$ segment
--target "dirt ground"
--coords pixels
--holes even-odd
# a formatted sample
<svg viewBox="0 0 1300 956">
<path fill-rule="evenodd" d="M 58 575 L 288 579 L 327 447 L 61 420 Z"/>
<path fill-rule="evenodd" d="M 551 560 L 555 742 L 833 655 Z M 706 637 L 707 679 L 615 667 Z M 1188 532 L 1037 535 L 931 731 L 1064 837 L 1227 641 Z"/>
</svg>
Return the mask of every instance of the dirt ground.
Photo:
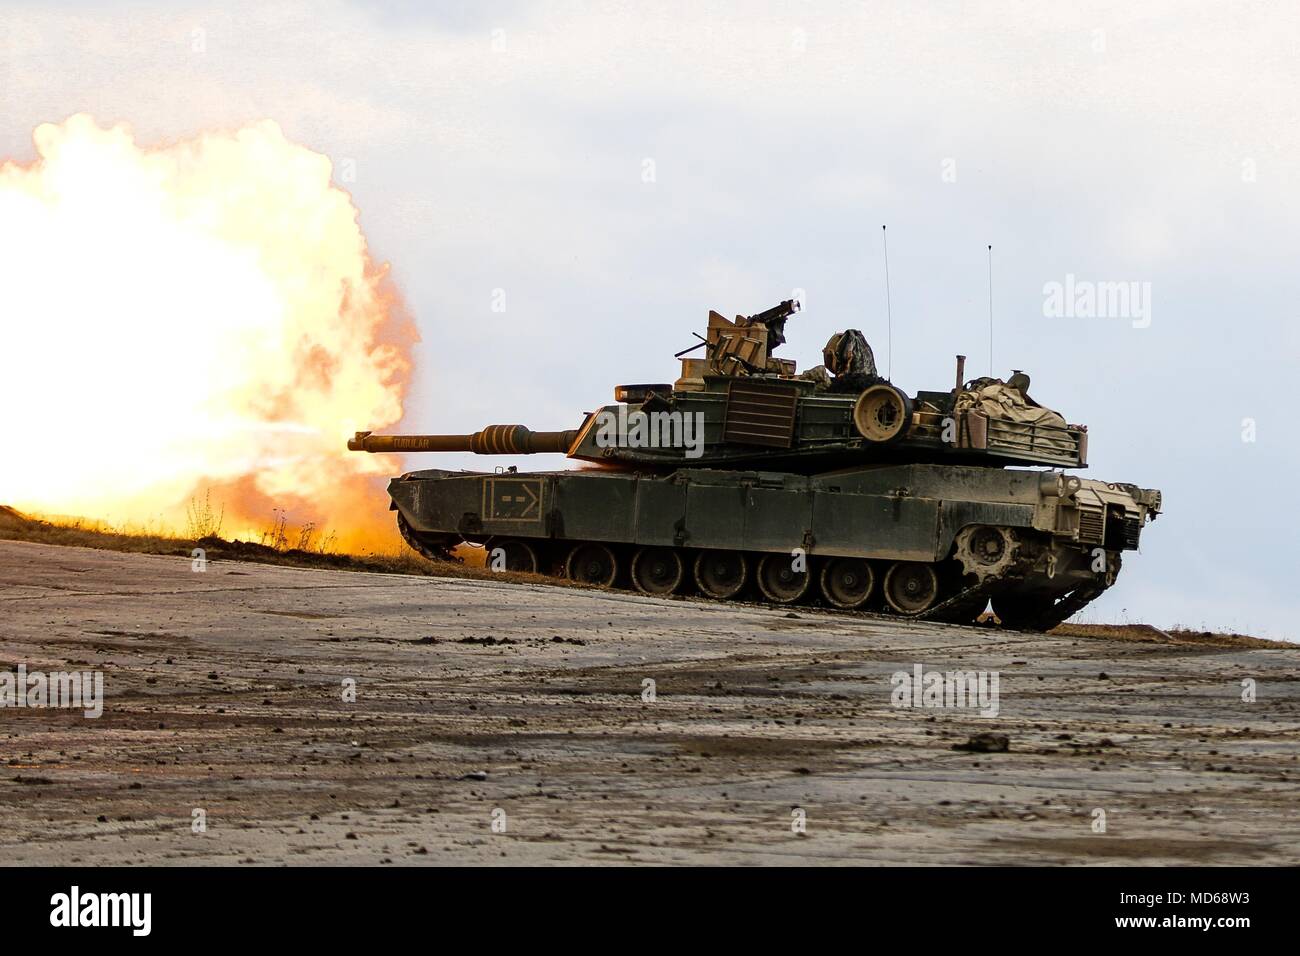
<svg viewBox="0 0 1300 956">
<path fill-rule="evenodd" d="M 0 708 L 0 853 L 7 864 L 816 863 L 820 864 L 1299 863 L 1300 657 L 1296 649 L 1017 633 L 820 612 L 656 599 L 543 585 L 294 568 L 215 560 L 199 573 L 183 558 L 0 541 L 0 669 L 103 671 L 107 696 L 99 719 L 68 709 Z M 997 672 L 998 715 L 963 708 L 895 707 L 890 675 L 930 669 Z M 1008 736 L 1007 753 L 953 750 L 982 732 Z"/>
</svg>

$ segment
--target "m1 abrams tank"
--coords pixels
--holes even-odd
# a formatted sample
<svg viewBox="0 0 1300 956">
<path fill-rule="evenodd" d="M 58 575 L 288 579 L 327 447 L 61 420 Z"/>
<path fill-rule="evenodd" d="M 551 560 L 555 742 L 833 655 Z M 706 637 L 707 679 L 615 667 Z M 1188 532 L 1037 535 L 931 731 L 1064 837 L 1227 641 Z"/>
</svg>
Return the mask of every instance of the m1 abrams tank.
<svg viewBox="0 0 1300 956">
<path fill-rule="evenodd" d="M 1061 470 L 1086 468 L 1088 432 L 1031 399 L 1027 374 L 964 381 L 960 355 L 953 389 L 908 394 L 878 375 L 869 344 L 856 329 L 834 335 L 824 351 L 824 364 L 799 376 L 793 362 L 771 356 L 799 303 L 789 300 L 763 313 L 729 320 L 713 311 L 701 343 L 679 354 L 683 370 L 674 384 L 618 385 L 614 403 L 587 414 L 577 429 L 536 433 L 521 425 L 494 425 L 469 435 L 380 436 L 360 431 L 347 447 L 366 452 L 465 452 L 512 455 L 553 453 L 600 466 L 548 472 L 420 470 L 392 479 L 388 490 L 404 540 L 427 558 L 446 558 L 462 543 L 486 546 L 493 569 L 556 574 L 601 587 L 627 586 L 660 597 L 688 590 L 719 601 L 752 596 L 779 605 L 819 601 L 834 608 L 879 610 L 915 618 L 970 623 L 990 604 L 1005 626 L 1045 630 L 1069 617 L 1115 582 L 1124 551 L 1137 549 L 1142 528 L 1160 512 L 1160 491 L 1085 479 Z"/>
</svg>

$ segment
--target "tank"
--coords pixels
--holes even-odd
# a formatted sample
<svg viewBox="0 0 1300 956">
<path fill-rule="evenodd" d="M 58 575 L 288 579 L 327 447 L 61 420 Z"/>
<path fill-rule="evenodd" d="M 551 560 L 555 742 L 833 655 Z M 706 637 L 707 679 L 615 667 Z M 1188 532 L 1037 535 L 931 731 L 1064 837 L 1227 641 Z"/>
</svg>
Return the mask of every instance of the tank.
<svg viewBox="0 0 1300 956">
<path fill-rule="evenodd" d="M 574 430 L 533 431 L 522 425 L 493 425 L 468 435 L 383 436 L 359 431 L 347 447 L 364 452 L 469 452 L 482 455 L 562 454 L 583 464 L 554 472 L 416 470 L 391 480 L 388 490 L 402 536 L 429 559 L 447 559 L 464 543 L 487 547 L 489 568 L 563 576 L 597 587 L 628 587 L 656 597 L 690 592 L 714 600 L 752 599 L 782 605 L 815 602 L 843 611 L 876 611 L 916 618 L 970 624 L 990 605 L 1004 626 L 1044 631 L 1071 616 L 1115 583 L 1125 551 L 1137 550 L 1143 529 L 1161 510 L 1160 491 L 1083 478 L 1070 472 L 1087 468 L 1088 431 L 1031 398 L 1029 376 L 1017 369 L 1006 379 L 964 379 L 964 357 L 957 356 L 953 388 L 910 394 L 879 375 L 869 343 L 852 328 L 830 338 L 821 365 L 801 374 L 792 361 L 771 354 L 785 341 L 784 324 L 800 307 L 792 299 L 762 313 L 728 319 L 713 311 L 698 344 L 677 354 L 682 366 L 676 382 L 616 386 L 613 403 L 586 414 Z"/>
</svg>

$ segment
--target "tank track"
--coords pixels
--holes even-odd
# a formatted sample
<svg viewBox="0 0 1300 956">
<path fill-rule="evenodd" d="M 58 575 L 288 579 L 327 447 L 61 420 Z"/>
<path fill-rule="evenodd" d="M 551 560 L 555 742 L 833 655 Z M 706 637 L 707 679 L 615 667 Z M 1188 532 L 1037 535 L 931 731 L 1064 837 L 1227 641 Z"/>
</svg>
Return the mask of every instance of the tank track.
<svg viewBox="0 0 1300 956">
<path fill-rule="evenodd" d="M 413 529 L 399 512 L 397 519 L 399 532 L 406 544 L 423 557 L 431 561 L 450 561 L 462 563 L 454 552 L 455 545 L 437 541 L 431 536 L 420 534 Z"/>
<path fill-rule="evenodd" d="M 732 599 L 774 608 L 817 606 L 826 611 L 848 615 L 869 613 L 913 620 L 973 625 L 992 599 L 996 607 L 1000 599 L 1011 602 L 1028 600 L 1031 611 L 1003 623 L 1003 628 L 1030 631 L 1048 631 L 1100 596 L 1115 578 L 1078 585 L 1060 598 L 1038 597 L 1032 589 L 1033 580 L 1043 572 L 1035 568 L 1041 553 L 1030 548 L 1015 562 L 982 579 L 966 571 L 956 557 L 929 565 L 942 585 L 933 603 L 915 613 L 901 613 L 882 597 L 882 583 L 892 562 L 870 561 L 875 579 L 870 600 L 855 608 L 837 607 L 825 594 L 820 575 L 811 570 L 806 572 L 810 582 L 798 596 L 788 600 L 773 600 L 763 592 L 754 569 L 763 555 L 744 553 L 747 565 L 744 589 L 726 598 L 710 596 L 699 586 L 689 570 L 695 566 L 697 553 L 685 548 L 640 550 L 676 551 L 680 564 L 676 577 L 666 577 L 669 590 L 659 593 L 636 584 L 631 571 L 638 549 L 624 546 L 610 547 L 592 542 L 575 542 L 561 549 L 558 542 L 529 542 L 524 539 L 489 539 L 484 543 L 490 554 L 497 545 L 509 550 L 509 560 L 503 569 L 577 580 L 595 586 L 659 596 L 686 594 L 721 603 Z M 418 553 L 430 561 L 461 561 L 449 540 L 416 532 L 399 514 L 398 523 L 403 539 Z M 614 557 L 612 570 L 577 567 L 574 560 L 584 548 L 605 549 Z M 608 573 L 609 580 L 591 576 Z M 528 547 L 516 550 L 522 542 Z"/>
</svg>

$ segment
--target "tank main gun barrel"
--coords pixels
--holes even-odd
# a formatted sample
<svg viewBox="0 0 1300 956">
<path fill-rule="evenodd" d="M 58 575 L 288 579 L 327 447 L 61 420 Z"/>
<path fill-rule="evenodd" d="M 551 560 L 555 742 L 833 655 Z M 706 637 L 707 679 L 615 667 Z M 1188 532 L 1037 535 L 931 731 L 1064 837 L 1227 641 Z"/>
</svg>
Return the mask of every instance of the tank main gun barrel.
<svg viewBox="0 0 1300 956">
<path fill-rule="evenodd" d="M 375 435 L 370 432 L 357 432 L 354 438 L 348 441 L 349 450 L 376 453 L 422 452 L 467 452 L 486 455 L 496 454 L 501 455 L 549 453 L 566 454 L 578 436 L 577 430 L 535 432 L 522 425 L 491 425 L 480 431 L 466 435 L 413 435 L 409 436 Z"/>
</svg>

